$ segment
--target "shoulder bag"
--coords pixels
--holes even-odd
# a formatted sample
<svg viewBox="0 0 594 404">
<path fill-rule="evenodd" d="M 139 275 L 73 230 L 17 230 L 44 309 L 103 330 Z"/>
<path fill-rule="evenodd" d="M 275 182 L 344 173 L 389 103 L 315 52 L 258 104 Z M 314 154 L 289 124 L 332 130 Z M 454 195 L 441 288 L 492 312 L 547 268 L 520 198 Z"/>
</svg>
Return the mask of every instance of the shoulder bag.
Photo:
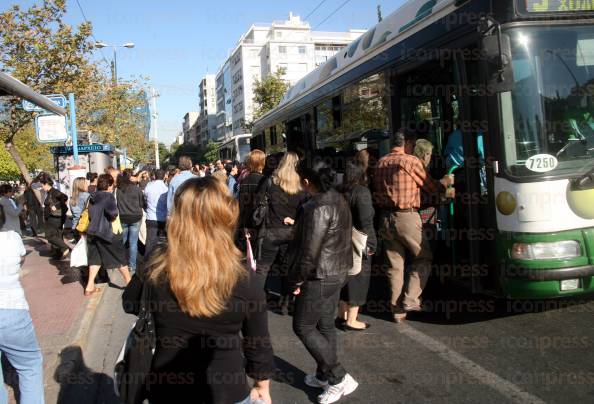
<svg viewBox="0 0 594 404">
<path fill-rule="evenodd" d="M 120 351 L 114 369 L 114 386 L 116 394 L 120 397 L 121 402 L 125 404 L 141 404 L 146 397 L 148 380 L 156 345 L 156 331 L 153 316 L 150 310 L 150 285 L 145 281 L 142 291 L 140 302 L 140 309 L 138 317 Z"/>
<path fill-rule="evenodd" d="M 86 233 L 88 230 L 90 222 L 89 209 L 90 197 L 87 201 L 77 224 L 76 229 L 79 233 Z"/>
<path fill-rule="evenodd" d="M 362 268 L 362 262 L 363 256 L 367 242 L 368 235 L 360 231 L 353 227 L 352 230 L 353 261 L 353 267 L 349 270 L 348 275 L 353 276 L 357 275 L 361 272 Z"/>
<path fill-rule="evenodd" d="M 265 185 L 266 189 L 263 197 L 255 208 L 253 214 L 253 222 L 256 227 L 259 228 L 265 225 L 265 222 L 268 214 L 269 206 L 269 199 L 270 201 L 269 191 L 271 184 L 271 178 L 268 178 Z"/>
</svg>

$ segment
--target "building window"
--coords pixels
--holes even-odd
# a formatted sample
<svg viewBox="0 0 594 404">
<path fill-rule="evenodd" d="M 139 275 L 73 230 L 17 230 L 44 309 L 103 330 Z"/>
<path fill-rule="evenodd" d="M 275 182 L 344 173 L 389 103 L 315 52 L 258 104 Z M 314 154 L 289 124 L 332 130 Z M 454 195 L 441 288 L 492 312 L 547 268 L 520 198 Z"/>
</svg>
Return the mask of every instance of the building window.
<svg viewBox="0 0 594 404">
<path fill-rule="evenodd" d="M 287 52 L 287 47 L 285 46 L 279 46 L 279 53 L 284 54 L 288 53 Z"/>
<path fill-rule="evenodd" d="M 299 46 L 299 54 L 306 54 L 306 47 L 304 46 Z"/>
</svg>

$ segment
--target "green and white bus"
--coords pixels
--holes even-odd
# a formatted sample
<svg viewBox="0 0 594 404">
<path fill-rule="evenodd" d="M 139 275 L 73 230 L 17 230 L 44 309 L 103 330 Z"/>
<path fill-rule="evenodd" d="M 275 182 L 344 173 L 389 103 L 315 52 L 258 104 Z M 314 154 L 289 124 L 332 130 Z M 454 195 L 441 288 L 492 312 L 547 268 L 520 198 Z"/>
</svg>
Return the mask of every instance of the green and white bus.
<svg viewBox="0 0 594 404">
<path fill-rule="evenodd" d="M 278 106 L 255 123 L 250 146 L 266 150 L 279 147 L 306 152 L 321 151 L 336 158 L 338 170 L 344 165 L 341 160 L 364 148 L 379 158 L 390 151 L 390 133 L 408 126 L 434 144 L 435 161 L 431 170 L 435 178 L 452 170 L 456 175 L 457 198 L 450 209 L 439 209 L 443 217 L 435 263 L 441 275 L 465 284 L 473 291 L 511 298 L 549 298 L 585 294 L 594 291 L 594 0 L 411 0 L 291 88 Z M 453 166 L 448 150 L 459 150 Z M 450 144 L 455 137 L 461 140 L 457 148 Z"/>
</svg>

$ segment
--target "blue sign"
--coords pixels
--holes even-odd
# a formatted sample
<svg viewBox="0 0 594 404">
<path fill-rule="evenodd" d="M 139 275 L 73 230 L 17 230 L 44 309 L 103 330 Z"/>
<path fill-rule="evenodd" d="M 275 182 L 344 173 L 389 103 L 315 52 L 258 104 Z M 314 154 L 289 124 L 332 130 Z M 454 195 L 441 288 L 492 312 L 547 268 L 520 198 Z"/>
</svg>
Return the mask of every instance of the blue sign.
<svg viewBox="0 0 594 404">
<path fill-rule="evenodd" d="M 105 152 L 107 153 L 115 151 L 113 145 L 107 144 L 94 144 L 90 145 L 78 145 L 78 153 L 83 153 Z M 51 153 L 55 155 L 73 155 L 73 146 L 57 146 L 50 149 Z"/>
<path fill-rule="evenodd" d="M 65 109 L 67 105 L 67 101 L 65 96 L 61 94 L 55 94 L 51 95 L 45 95 L 48 99 L 58 106 Z M 44 109 L 29 101 L 23 99 L 22 106 L 25 111 L 32 112 L 45 112 Z"/>
</svg>

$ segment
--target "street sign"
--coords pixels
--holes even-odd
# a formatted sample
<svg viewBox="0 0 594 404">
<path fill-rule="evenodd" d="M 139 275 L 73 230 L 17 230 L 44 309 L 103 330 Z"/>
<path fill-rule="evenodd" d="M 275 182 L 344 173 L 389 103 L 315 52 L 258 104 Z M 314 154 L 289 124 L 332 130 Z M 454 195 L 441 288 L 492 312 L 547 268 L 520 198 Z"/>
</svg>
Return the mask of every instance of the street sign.
<svg viewBox="0 0 594 404">
<path fill-rule="evenodd" d="M 109 153 L 114 151 L 114 147 L 109 144 L 93 144 L 89 145 L 78 145 L 78 152 L 82 154 L 98 152 L 105 152 Z M 73 146 L 56 146 L 50 148 L 51 153 L 55 155 L 69 155 L 73 154 Z"/>
<path fill-rule="evenodd" d="M 66 125 L 66 117 L 57 115 L 40 115 L 35 118 L 35 124 L 37 140 L 41 143 L 60 143 L 64 142 L 68 139 L 68 135 Z"/>
<path fill-rule="evenodd" d="M 65 96 L 61 94 L 54 94 L 52 95 L 45 95 L 48 99 L 58 106 L 62 108 L 66 108 L 67 102 Z M 29 101 L 23 99 L 22 105 L 24 110 L 30 112 L 45 112 L 44 109 Z"/>
</svg>

